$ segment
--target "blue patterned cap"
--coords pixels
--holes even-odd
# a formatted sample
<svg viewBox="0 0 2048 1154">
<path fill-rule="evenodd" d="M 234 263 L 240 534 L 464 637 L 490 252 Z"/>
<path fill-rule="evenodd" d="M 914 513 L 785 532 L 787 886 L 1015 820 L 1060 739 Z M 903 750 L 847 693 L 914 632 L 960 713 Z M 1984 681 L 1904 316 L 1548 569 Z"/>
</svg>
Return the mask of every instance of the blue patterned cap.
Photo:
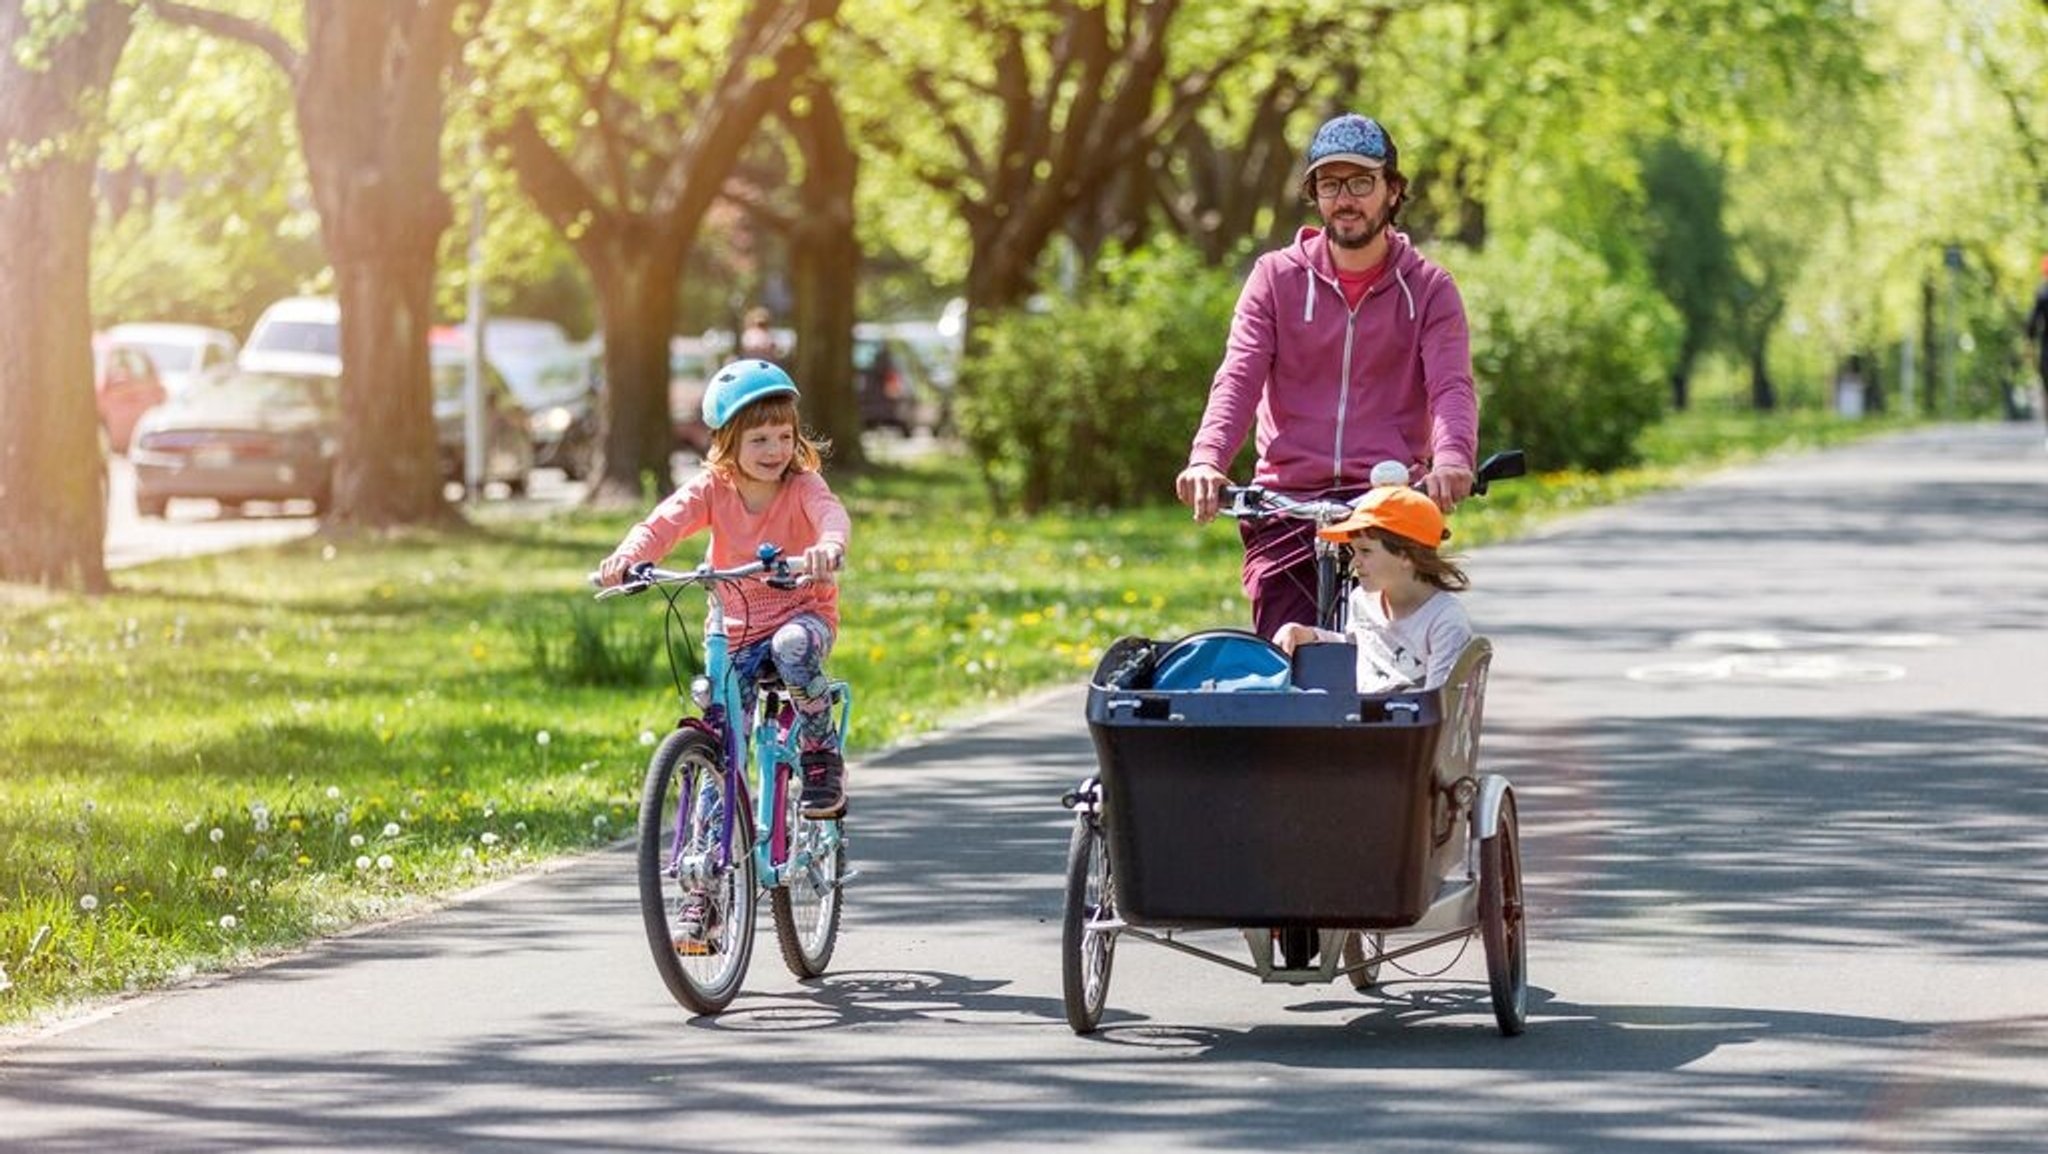
<svg viewBox="0 0 2048 1154">
<path fill-rule="evenodd" d="M 1313 174 L 1319 167 L 1332 162 L 1346 162 L 1370 169 L 1382 169 L 1395 153 L 1395 146 L 1381 125 L 1371 118 L 1348 112 L 1325 122 L 1316 132 L 1307 150 L 1306 173 Z"/>
</svg>

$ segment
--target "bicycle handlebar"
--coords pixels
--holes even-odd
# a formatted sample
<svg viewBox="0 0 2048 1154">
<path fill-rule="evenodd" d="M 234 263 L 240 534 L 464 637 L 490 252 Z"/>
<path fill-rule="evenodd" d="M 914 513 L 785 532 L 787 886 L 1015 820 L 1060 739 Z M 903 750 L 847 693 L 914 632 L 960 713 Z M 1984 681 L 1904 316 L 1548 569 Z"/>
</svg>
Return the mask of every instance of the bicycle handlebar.
<svg viewBox="0 0 2048 1154">
<path fill-rule="evenodd" d="M 1349 516 L 1356 509 L 1356 499 L 1349 501 L 1326 498 L 1303 499 L 1272 492 L 1257 484 L 1224 486 L 1222 493 L 1229 503 L 1218 508 L 1220 514 L 1239 518 L 1277 515 L 1312 521 L 1320 525 L 1333 524 Z M 1494 453 L 1475 470 L 1472 495 L 1485 495 L 1491 482 L 1526 475 L 1526 461 L 1522 450 L 1512 449 Z M 1410 484 L 1414 488 L 1422 488 L 1419 482 Z"/>
<path fill-rule="evenodd" d="M 652 562 L 641 562 L 628 569 L 626 578 L 616 585 L 606 586 L 601 583 L 601 575 L 595 572 L 588 574 L 586 579 L 597 591 L 594 597 L 601 599 L 635 595 L 659 585 L 709 585 L 746 579 L 767 572 L 766 584 L 780 588 L 794 588 L 812 579 L 804 573 L 805 565 L 803 557 L 785 558 L 775 546 L 763 545 L 759 559 L 736 567 L 718 570 L 706 562 L 691 570 L 672 570 L 660 568 Z"/>
</svg>

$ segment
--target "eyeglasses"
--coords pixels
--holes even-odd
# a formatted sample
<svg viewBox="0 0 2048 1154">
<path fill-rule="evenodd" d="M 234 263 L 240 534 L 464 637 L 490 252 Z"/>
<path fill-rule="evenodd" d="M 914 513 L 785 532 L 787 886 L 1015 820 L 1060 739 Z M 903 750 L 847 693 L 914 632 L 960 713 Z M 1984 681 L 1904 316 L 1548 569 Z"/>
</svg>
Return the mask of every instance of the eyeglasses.
<svg viewBox="0 0 2048 1154">
<path fill-rule="evenodd" d="M 1378 187 L 1379 177 L 1375 174 L 1366 173 L 1342 179 L 1334 178 L 1323 178 L 1313 182 L 1314 194 L 1320 199 L 1336 199 L 1340 194 L 1360 198 L 1368 197 Z"/>
</svg>

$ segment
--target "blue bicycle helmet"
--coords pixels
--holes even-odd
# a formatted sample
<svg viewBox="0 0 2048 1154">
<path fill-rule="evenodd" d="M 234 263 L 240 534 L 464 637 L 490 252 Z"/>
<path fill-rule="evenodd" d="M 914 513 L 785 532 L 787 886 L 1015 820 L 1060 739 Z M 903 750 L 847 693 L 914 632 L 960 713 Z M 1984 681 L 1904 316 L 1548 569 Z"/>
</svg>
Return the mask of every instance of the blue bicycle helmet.
<svg viewBox="0 0 2048 1154">
<path fill-rule="evenodd" d="M 718 370 L 709 382 L 702 400 L 702 416 L 707 427 L 715 432 L 747 405 L 767 397 L 786 395 L 796 399 L 799 389 L 783 369 L 765 360 L 746 359 L 729 363 Z"/>
</svg>

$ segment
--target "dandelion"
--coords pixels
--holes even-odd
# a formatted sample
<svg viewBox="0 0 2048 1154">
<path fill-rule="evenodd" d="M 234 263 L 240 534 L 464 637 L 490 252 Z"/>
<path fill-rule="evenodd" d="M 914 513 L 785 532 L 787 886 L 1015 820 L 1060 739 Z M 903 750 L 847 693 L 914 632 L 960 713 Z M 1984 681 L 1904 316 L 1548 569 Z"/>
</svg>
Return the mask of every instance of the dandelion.
<svg viewBox="0 0 2048 1154">
<path fill-rule="evenodd" d="M 349 844 L 351 848 L 360 848 L 364 843 L 365 839 L 362 834 L 353 834 L 349 839 Z"/>
<path fill-rule="evenodd" d="M 196 833 L 199 824 L 197 820 L 190 820 L 183 827 L 183 832 L 188 836 Z"/>
<path fill-rule="evenodd" d="M 464 845 L 459 852 L 459 857 L 466 860 L 475 858 L 476 854 L 474 847 Z"/>
<path fill-rule="evenodd" d="M 228 875 L 228 871 L 226 867 L 221 865 L 216 865 L 211 872 L 212 878 L 217 881 L 224 880 Z"/>
<path fill-rule="evenodd" d="M 210 841 L 215 844 L 219 844 L 224 841 L 225 832 L 221 827 L 213 827 L 209 832 L 208 836 Z"/>
<path fill-rule="evenodd" d="M 527 825 L 523 820 L 515 823 L 513 829 L 515 833 L 524 834 L 527 830 Z"/>
<path fill-rule="evenodd" d="M 545 730 L 541 730 L 536 733 L 535 738 L 537 744 L 542 747 L 546 747 L 550 744 L 552 739 L 549 731 Z"/>
<path fill-rule="evenodd" d="M 227 931 L 232 931 L 238 927 L 238 920 L 233 914 L 227 914 L 222 916 L 219 920 L 219 925 L 222 930 Z"/>
<path fill-rule="evenodd" d="M 655 744 L 657 739 L 655 734 L 650 730 L 645 730 L 639 736 L 639 743 L 643 746 L 651 746 Z"/>
<path fill-rule="evenodd" d="M 295 858 L 295 864 L 301 867 L 309 866 L 313 863 L 310 856 L 302 853 Z"/>
<path fill-rule="evenodd" d="M 330 800 L 338 800 L 341 796 L 341 791 L 338 786 L 329 786 L 326 791 L 326 797 Z"/>
<path fill-rule="evenodd" d="M 387 822 L 382 831 L 382 836 L 387 839 L 398 837 L 402 831 L 400 825 L 394 822 Z"/>
<path fill-rule="evenodd" d="M 270 853 L 268 846 L 263 844 L 258 844 L 253 850 L 251 854 L 251 859 L 255 861 L 260 862 L 267 860 Z"/>
<path fill-rule="evenodd" d="M 355 860 L 355 868 L 359 871 L 366 871 L 371 867 L 372 861 L 367 855 L 360 855 Z"/>
<path fill-rule="evenodd" d="M 96 895 L 89 893 L 81 896 L 79 903 L 81 910 L 88 913 L 95 911 L 100 903 Z"/>
<path fill-rule="evenodd" d="M 91 799 L 86 799 L 83 803 L 84 812 L 89 815 L 96 811 L 97 806 L 95 801 Z"/>
<path fill-rule="evenodd" d="M 605 829 L 610 823 L 607 815 L 601 813 L 594 816 L 592 820 L 593 828 L 599 830 Z"/>
<path fill-rule="evenodd" d="M 395 866 L 395 860 L 390 854 L 385 854 L 378 857 L 376 863 L 377 868 L 381 871 L 389 871 Z"/>
<path fill-rule="evenodd" d="M 495 846 L 500 840 L 499 836 L 494 832 L 487 831 L 480 836 L 481 843 L 486 846 Z"/>
<path fill-rule="evenodd" d="M 297 833 L 302 831 L 304 827 L 303 821 L 299 817 L 294 817 L 288 820 L 287 826 L 288 830 L 293 833 Z"/>
<path fill-rule="evenodd" d="M 350 821 L 350 815 L 348 810 L 343 809 L 336 812 L 333 820 L 335 825 L 344 827 L 348 825 Z"/>
</svg>

